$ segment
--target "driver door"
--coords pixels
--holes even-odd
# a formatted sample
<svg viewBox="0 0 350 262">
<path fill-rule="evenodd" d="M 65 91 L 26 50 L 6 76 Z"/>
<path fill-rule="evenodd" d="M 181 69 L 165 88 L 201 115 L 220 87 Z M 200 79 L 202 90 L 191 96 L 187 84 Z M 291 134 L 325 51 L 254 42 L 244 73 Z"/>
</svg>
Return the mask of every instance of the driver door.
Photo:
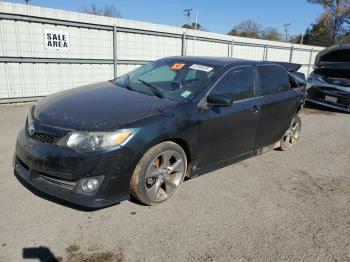
<svg viewBox="0 0 350 262">
<path fill-rule="evenodd" d="M 253 152 L 255 140 L 260 118 L 260 100 L 256 97 L 254 76 L 255 74 L 252 66 L 244 66 L 240 67 L 236 67 L 228 71 L 215 85 L 209 94 L 216 94 L 223 95 L 232 99 L 233 103 L 228 106 L 211 106 L 207 109 L 199 109 L 200 121 L 198 132 L 198 145 L 199 151 L 197 161 L 197 167 L 200 168 L 218 162 L 240 158 Z"/>
</svg>

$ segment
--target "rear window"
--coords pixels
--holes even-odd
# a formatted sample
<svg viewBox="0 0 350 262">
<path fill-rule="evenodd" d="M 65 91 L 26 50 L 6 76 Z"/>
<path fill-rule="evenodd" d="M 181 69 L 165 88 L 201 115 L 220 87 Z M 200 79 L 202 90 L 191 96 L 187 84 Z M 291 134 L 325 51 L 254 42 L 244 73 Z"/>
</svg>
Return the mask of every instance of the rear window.
<svg viewBox="0 0 350 262">
<path fill-rule="evenodd" d="M 279 66 L 275 65 L 266 65 L 262 66 L 258 66 L 258 70 L 260 79 L 261 87 L 261 94 L 263 95 L 267 95 L 274 94 L 286 91 L 290 89 L 290 79 L 288 74 L 284 69 Z"/>
</svg>

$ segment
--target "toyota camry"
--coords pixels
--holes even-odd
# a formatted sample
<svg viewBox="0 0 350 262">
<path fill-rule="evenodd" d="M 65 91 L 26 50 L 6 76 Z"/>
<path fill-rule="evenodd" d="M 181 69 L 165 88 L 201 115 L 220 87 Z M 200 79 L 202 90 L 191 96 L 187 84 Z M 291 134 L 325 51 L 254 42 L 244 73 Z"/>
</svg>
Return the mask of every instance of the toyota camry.
<svg viewBox="0 0 350 262">
<path fill-rule="evenodd" d="M 95 208 L 107 206 L 129 199 L 131 195 L 146 205 L 154 205 L 167 200 L 178 190 L 186 177 L 191 178 L 275 148 L 287 151 L 296 144 L 300 135 L 301 123 L 298 113 L 304 102 L 304 84 L 298 69 L 294 64 L 207 57 L 169 57 L 152 62 L 116 79 L 60 92 L 44 98 L 31 108 L 26 120 L 25 128 L 18 135 L 14 159 L 15 175 L 31 187 L 60 199 L 86 207 Z"/>
</svg>

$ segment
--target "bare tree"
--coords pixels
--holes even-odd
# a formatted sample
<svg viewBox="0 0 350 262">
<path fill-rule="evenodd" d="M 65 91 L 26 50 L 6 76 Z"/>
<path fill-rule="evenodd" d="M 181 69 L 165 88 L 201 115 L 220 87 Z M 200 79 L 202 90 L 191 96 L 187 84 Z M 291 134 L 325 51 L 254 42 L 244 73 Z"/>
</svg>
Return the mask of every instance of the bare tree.
<svg viewBox="0 0 350 262">
<path fill-rule="evenodd" d="M 105 5 L 104 8 L 100 8 L 95 5 L 97 4 L 91 4 L 91 5 L 87 7 L 83 7 L 81 11 L 88 14 L 104 16 L 120 18 L 122 17 L 121 12 L 113 5 Z"/>
<path fill-rule="evenodd" d="M 280 41 L 282 39 L 282 35 L 281 34 L 276 28 L 270 27 L 263 30 L 262 34 L 262 38 L 268 40 L 276 41 Z"/>
<path fill-rule="evenodd" d="M 323 23 L 327 26 L 330 31 L 332 40 L 334 42 L 341 36 L 349 32 L 350 26 L 350 0 L 307 0 L 309 3 L 322 5 L 325 11 L 323 15 L 322 14 L 322 19 Z"/>
<path fill-rule="evenodd" d="M 261 34 L 261 26 L 255 22 L 251 20 L 245 20 L 233 27 L 233 29 L 228 33 L 229 35 L 245 37 L 256 38 L 260 38 Z"/>
</svg>

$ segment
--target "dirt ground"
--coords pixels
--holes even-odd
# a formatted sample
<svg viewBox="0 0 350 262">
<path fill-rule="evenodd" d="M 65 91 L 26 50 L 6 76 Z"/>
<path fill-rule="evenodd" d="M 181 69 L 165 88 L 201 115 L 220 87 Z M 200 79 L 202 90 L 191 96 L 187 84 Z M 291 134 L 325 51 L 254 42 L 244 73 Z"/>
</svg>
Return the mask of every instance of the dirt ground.
<svg viewBox="0 0 350 262">
<path fill-rule="evenodd" d="M 170 200 L 158 206 L 148 207 L 129 201 L 107 208 L 91 212 L 82 211 L 47 200 L 34 194 L 22 185 L 14 176 L 11 164 L 15 141 L 18 131 L 23 128 L 29 105 L 0 105 L 0 261 L 93 261 L 283 261 L 350 261 L 350 115 L 305 107 L 301 115 L 303 127 L 299 144 L 292 150 L 285 152 L 275 150 L 185 182 L 177 194 Z"/>
</svg>

